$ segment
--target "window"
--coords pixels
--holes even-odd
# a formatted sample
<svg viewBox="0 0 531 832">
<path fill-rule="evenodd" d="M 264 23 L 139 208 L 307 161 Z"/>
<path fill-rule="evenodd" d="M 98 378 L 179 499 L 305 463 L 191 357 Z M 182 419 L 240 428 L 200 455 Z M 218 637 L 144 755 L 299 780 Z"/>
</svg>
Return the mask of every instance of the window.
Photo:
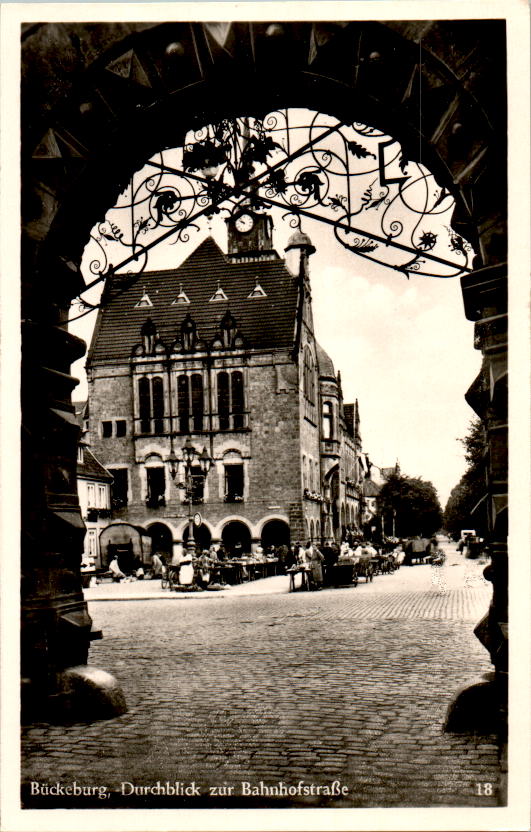
<svg viewBox="0 0 531 832">
<path fill-rule="evenodd" d="M 203 413 L 204 409 L 203 394 L 203 383 L 202 376 L 195 372 L 191 377 L 192 418 L 194 431 L 201 431 L 203 428 Z"/>
<path fill-rule="evenodd" d="M 199 503 L 203 502 L 204 496 L 204 490 L 205 478 L 201 470 L 200 466 L 193 466 L 191 470 L 192 484 L 192 503 Z"/>
<path fill-rule="evenodd" d="M 112 421 L 102 421 L 102 437 L 104 438 L 108 438 L 112 437 L 113 429 L 113 425 Z"/>
<path fill-rule="evenodd" d="M 107 508 L 106 485 L 97 485 L 98 495 L 98 507 L 103 509 Z"/>
<path fill-rule="evenodd" d="M 178 378 L 177 392 L 178 400 L 178 408 L 179 430 L 182 433 L 189 433 L 189 380 L 187 375 L 180 375 Z"/>
<path fill-rule="evenodd" d="M 230 464 L 225 466 L 225 501 L 230 502 L 234 502 L 243 501 L 244 491 L 244 468 L 243 464 Z"/>
<path fill-rule="evenodd" d="M 128 470 L 124 468 L 115 469 L 109 468 L 109 472 L 113 477 L 113 482 L 111 486 L 111 493 L 112 507 L 117 509 L 127 505 L 128 501 Z"/>
<path fill-rule="evenodd" d="M 87 531 L 87 555 L 95 558 L 97 554 L 97 547 L 96 530 L 92 529 Z"/>
<path fill-rule="evenodd" d="M 79 444 L 77 451 L 77 462 L 79 463 L 83 463 L 84 461 L 83 447 Z"/>
<path fill-rule="evenodd" d="M 237 430 L 244 428 L 245 413 L 244 390 L 243 373 L 239 371 L 235 371 L 231 373 L 229 379 L 229 373 L 224 371 L 219 373 L 217 378 L 218 390 L 218 404 L 219 430 L 227 430 L 231 428 Z"/>
<path fill-rule="evenodd" d="M 163 379 L 160 377 L 155 377 L 151 379 L 143 377 L 138 380 L 138 395 L 139 407 L 140 429 L 140 433 L 162 433 L 164 430 L 164 390 Z"/>
<path fill-rule="evenodd" d="M 141 433 L 150 433 L 151 425 L 151 389 L 150 380 L 144 376 L 143 378 L 139 379 L 138 385 L 139 405 L 140 429 Z"/>
<path fill-rule="evenodd" d="M 118 437 L 122 437 L 126 436 L 126 420 L 117 420 L 116 423 L 116 436 Z"/>
<path fill-rule="evenodd" d="M 152 397 L 153 407 L 154 429 L 154 434 L 162 433 L 164 429 L 164 424 L 163 420 L 164 414 L 164 405 L 163 382 L 162 377 L 156 377 L 152 379 Z"/>
<path fill-rule="evenodd" d="M 146 468 L 147 476 L 147 498 L 146 502 L 149 508 L 157 508 L 165 505 L 165 471 L 163 467 L 150 467 Z"/>
<path fill-rule="evenodd" d="M 329 402 L 325 402 L 323 405 L 322 423 L 323 437 L 325 439 L 333 439 L 333 405 Z"/>
<path fill-rule="evenodd" d="M 184 375 L 179 376 L 177 382 L 177 412 L 178 414 L 179 432 L 184 433 L 190 433 L 191 425 L 193 431 L 198 432 L 203 430 L 204 407 L 203 384 L 202 374 L 195 373 L 190 376 Z"/>
<path fill-rule="evenodd" d="M 229 383 L 229 376 L 227 372 L 220 372 L 217 377 L 218 387 L 218 404 L 219 426 L 220 430 L 227 430 L 230 426 L 229 418 L 230 406 Z"/>
<path fill-rule="evenodd" d="M 234 429 L 242 429 L 244 426 L 244 403 L 243 380 L 243 375 L 241 371 L 232 372 L 231 383 L 232 413 L 233 415 L 233 425 Z"/>
<path fill-rule="evenodd" d="M 315 403 L 315 367 L 313 357 L 308 346 L 305 346 L 304 350 L 303 369 L 303 382 L 304 394 L 311 403 Z"/>
<path fill-rule="evenodd" d="M 90 508 L 95 507 L 95 486 L 92 482 L 87 485 L 87 506 Z"/>
</svg>

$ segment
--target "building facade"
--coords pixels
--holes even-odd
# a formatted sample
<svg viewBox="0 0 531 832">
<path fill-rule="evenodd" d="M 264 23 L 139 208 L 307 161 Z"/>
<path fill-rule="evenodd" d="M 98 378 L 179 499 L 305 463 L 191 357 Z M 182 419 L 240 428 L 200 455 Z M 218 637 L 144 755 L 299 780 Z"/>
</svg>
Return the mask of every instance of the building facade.
<svg viewBox="0 0 531 832">
<path fill-rule="evenodd" d="M 109 523 L 111 504 L 111 489 L 112 477 L 98 461 L 83 440 L 78 446 L 77 471 L 78 495 L 81 514 L 86 527 L 82 564 L 84 568 L 101 568 L 103 564 L 99 543 L 99 537 L 101 532 Z"/>
<path fill-rule="evenodd" d="M 202 548 L 221 541 L 229 551 L 238 544 L 249 553 L 260 543 L 265 547 L 309 539 L 319 541 L 340 538 L 346 524 L 359 525 L 362 472 L 358 404 L 343 404 L 340 376 L 315 338 L 308 261 L 315 248 L 307 236 L 299 231 L 291 237 L 283 260 L 273 248 L 271 221 L 267 215 L 244 210 L 228 221 L 228 255 L 224 254 L 211 237 L 204 241 L 178 269 L 144 273 L 139 282 L 124 291 L 117 278 L 106 290 L 88 357 L 90 442 L 95 454 L 113 477 L 112 518 L 147 527 L 156 549 L 170 555 L 187 543 L 188 505 L 185 490 L 179 487 L 185 476 L 182 465 L 173 480 L 169 460 L 180 452 L 188 436 L 199 454 L 205 447 L 213 463 L 205 479 L 198 468 L 192 470 L 194 511 L 201 513 L 201 523 L 193 528 L 196 541 Z"/>
</svg>

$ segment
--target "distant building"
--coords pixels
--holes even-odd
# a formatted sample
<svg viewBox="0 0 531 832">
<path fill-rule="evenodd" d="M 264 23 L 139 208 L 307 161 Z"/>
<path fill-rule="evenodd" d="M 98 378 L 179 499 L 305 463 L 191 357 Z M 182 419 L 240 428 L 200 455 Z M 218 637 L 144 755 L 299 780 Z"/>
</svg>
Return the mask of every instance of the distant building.
<svg viewBox="0 0 531 832">
<path fill-rule="evenodd" d="M 109 523 L 111 503 L 111 489 L 112 477 L 96 458 L 85 442 L 81 441 L 78 446 L 77 469 L 77 476 L 78 492 L 81 514 L 86 526 L 86 532 L 84 542 L 83 560 L 86 566 L 90 564 L 98 568 L 103 567 L 99 543 L 99 536 L 101 532 Z"/>
<path fill-rule="evenodd" d="M 145 273 L 130 287 L 117 275 L 106 288 L 88 357 L 90 443 L 94 453 L 112 476 L 112 517 L 147 528 L 157 549 L 167 554 L 178 551 L 187 541 L 188 527 L 184 492 L 176 487 L 183 478 L 182 466 L 173 482 L 169 462 L 172 452 L 179 456 L 188 436 L 199 453 L 205 446 L 214 463 L 205 481 L 195 470 L 193 502 L 202 517 L 193 534 L 202 548 L 221 541 L 230 551 L 238 544 L 244 551 L 311 538 L 317 541 L 340 539 L 347 525 L 360 526 L 363 470 L 358 404 L 344 404 L 340 378 L 330 358 L 315 340 L 308 261 L 315 248 L 308 237 L 298 230 L 289 240 L 284 261 L 273 248 L 271 220 L 267 215 L 244 209 L 228 220 L 228 255 L 209 237 L 176 269 Z"/>
</svg>

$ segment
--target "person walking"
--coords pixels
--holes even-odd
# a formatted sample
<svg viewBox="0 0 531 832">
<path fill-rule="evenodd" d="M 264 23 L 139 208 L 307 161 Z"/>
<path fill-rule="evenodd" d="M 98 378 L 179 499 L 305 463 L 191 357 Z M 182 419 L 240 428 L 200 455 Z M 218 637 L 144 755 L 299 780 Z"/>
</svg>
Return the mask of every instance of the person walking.
<svg viewBox="0 0 531 832">
<path fill-rule="evenodd" d="M 323 570 L 322 565 L 324 561 L 324 556 L 316 546 L 310 542 L 308 542 L 306 553 L 307 561 L 310 568 L 310 588 L 316 591 L 321 590 L 323 585 Z"/>
</svg>

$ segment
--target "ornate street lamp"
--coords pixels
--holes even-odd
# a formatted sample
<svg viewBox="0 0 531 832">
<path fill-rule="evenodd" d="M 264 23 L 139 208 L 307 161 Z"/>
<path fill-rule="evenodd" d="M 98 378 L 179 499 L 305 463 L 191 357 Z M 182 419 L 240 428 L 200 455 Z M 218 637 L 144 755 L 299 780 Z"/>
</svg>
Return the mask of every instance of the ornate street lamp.
<svg viewBox="0 0 531 832">
<path fill-rule="evenodd" d="M 186 549 L 190 558 L 193 557 L 195 550 L 195 541 L 193 533 L 193 480 L 192 471 L 194 463 L 197 459 L 202 476 L 206 479 L 212 464 L 212 461 L 205 446 L 200 454 L 192 444 L 190 436 L 188 437 L 182 449 L 182 460 L 179 460 L 175 454 L 173 448 L 168 459 L 171 477 L 174 481 L 177 475 L 180 461 L 184 462 L 185 474 L 185 483 L 177 483 L 177 488 L 184 489 L 188 505 L 188 537 Z"/>
</svg>

